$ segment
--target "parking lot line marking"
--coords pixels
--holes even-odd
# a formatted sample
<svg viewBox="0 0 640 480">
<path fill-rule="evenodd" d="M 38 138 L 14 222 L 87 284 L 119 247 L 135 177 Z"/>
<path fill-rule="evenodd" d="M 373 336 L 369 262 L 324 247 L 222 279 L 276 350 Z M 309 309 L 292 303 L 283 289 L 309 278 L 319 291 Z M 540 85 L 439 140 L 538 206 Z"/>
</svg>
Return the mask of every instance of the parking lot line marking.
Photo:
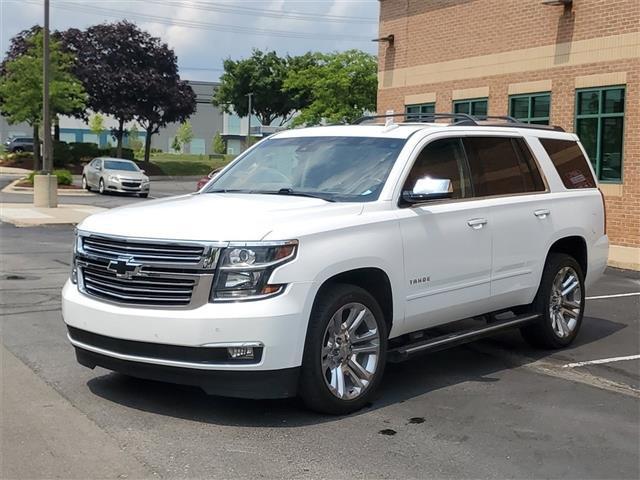
<svg viewBox="0 0 640 480">
<path fill-rule="evenodd" d="M 604 299 L 611 298 L 621 297 L 636 296 L 640 296 L 640 292 L 630 292 L 628 293 L 616 294 L 608 295 L 594 296 L 590 297 L 586 297 L 586 300 Z"/>
<path fill-rule="evenodd" d="M 570 363 L 563 366 L 563 368 L 571 368 L 584 366 L 588 365 L 592 365 L 624 361 L 640 359 L 640 355 L 630 355 L 628 356 L 615 357 L 609 358 L 601 359 L 579 362 Z"/>
</svg>

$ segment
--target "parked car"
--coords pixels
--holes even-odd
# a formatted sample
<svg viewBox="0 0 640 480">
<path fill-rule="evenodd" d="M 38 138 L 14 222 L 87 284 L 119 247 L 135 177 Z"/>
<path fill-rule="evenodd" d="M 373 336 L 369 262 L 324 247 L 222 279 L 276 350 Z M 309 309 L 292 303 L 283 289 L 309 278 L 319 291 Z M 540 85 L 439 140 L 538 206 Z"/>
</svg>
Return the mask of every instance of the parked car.
<svg viewBox="0 0 640 480">
<path fill-rule="evenodd" d="M 210 394 L 255 398 L 276 398 L 300 395 L 311 409 L 342 415 L 365 406 L 379 387 L 387 361 L 400 361 L 413 355 L 464 343 L 508 328 L 519 328 L 527 342 L 546 349 L 570 346 L 580 329 L 585 306 L 585 291 L 605 270 L 608 250 L 603 199 L 578 136 L 551 127 L 480 120 L 464 114 L 440 114 L 457 120 L 452 123 L 411 123 L 335 126 L 289 130 L 277 133 L 246 151 L 200 192 L 157 202 L 114 209 L 88 217 L 78 226 L 71 275 L 62 292 L 63 316 L 79 363 L 92 369 L 97 366 L 138 377 L 199 386 Z"/>
<path fill-rule="evenodd" d="M 201 189 L 213 178 L 222 170 L 222 168 L 218 168 L 213 170 L 208 174 L 199 179 L 196 186 L 196 191 L 198 191 Z"/>
<path fill-rule="evenodd" d="M 106 157 L 100 157 L 94 159 L 83 168 L 82 179 L 82 187 L 89 191 L 95 189 L 100 193 L 111 192 L 132 193 L 144 198 L 148 197 L 150 188 L 150 184 L 149 177 L 132 161 L 123 159 Z"/>
<path fill-rule="evenodd" d="M 4 145 L 6 152 L 14 153 L 25 152 L 32 152 L 34 147 L 33 138 L 31 137 L 13 137 L 6 140 Z"/>
</svg>

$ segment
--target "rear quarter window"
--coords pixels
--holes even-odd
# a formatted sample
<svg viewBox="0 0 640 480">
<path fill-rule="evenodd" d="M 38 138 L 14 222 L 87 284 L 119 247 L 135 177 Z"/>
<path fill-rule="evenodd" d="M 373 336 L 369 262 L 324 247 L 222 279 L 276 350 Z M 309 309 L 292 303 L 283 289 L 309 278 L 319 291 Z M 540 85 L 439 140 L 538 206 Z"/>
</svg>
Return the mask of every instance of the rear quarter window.
<svg viewBox="0 0 640 480">
<path fill-rule="evenodd" d="M 589 167 L 588 162 L 576 141 L 553 139 L 545 139 L 541 138 L 540 141 L 542 145 L 551 159 L 565 187 L 569 189 L 590 188 L 596 188 L 596 183 Z"/>
</svg>

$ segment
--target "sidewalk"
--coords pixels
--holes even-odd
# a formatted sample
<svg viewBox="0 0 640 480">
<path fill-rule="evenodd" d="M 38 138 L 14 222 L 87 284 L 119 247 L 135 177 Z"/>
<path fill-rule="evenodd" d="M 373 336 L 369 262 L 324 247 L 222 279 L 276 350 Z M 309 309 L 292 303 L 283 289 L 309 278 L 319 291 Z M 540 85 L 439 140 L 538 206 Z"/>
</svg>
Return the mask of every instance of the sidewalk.
<svg viewBox="0 0 640 480">
<path fill-rule="evenodd" d="M 105 208 L 86 205 L 82 205 L 70 204 L 60 205 L 56 208 L 37 208 L 30 204 L 20 203 L 0 203 L 0 220 L 14 225 L 19 227 L 47 225 L 54 224 L 78 224 L 88 216 L 106 210 Z"/>
<path fill-rule="evenodd" d="M 31 173 L 31 170 L 20 168 L 12 167 L 0 166 L 0 175 L 16 175 L 25 176 Z"/>
<path fill-rule="evenodd" d="M 0 478 L 67 478 L 71 479 L 126 478 L 152 478 L 156 476 L 150 468 L 122 449 L 117 440 L 108 434 L 49 386 L 3 346 L 0 345 L 1 353 L 2 406 L 1 417 L 1 463 Z"/>
</svg>

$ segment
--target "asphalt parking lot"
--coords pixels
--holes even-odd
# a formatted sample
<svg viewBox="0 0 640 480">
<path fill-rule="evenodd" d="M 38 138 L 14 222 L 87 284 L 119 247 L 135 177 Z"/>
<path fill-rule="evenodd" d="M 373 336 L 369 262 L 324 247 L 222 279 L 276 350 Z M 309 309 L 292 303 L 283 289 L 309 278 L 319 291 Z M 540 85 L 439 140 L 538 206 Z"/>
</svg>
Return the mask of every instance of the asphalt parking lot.
<svg viewBox="0 0 640 480">
<path fill-rule="evenodd" d="M 298 400 L 255 401 L 207 397 L 201 390 L 129 378 L 100 369 L 89 370 L 76 364 L 60 315 L 60 288 L 68 275 L 72 226 L 19 228 L 0 223 L 2 331 L 2 478 L 250 478 L 638 478 L 640 474 L 640 359 L 613 361 L 607 359 L 640 355 L 640 274 L 612 269 L 589 291 L 584 324 L 576 343 L 568 350 L 549 352 L 531 350 L 514 331 L 475 344 L 420 357 L 388 367 L 380 396 L 368 408 L 347 417 L 327 417 L 307 412 Z M 94 200 L 125 203 L 130 200 L 110 196 Z M 166 184 L 166 193 L 188 187 Z M 606 359 L 605 363 L 579 364 Z"/>
</svg>

